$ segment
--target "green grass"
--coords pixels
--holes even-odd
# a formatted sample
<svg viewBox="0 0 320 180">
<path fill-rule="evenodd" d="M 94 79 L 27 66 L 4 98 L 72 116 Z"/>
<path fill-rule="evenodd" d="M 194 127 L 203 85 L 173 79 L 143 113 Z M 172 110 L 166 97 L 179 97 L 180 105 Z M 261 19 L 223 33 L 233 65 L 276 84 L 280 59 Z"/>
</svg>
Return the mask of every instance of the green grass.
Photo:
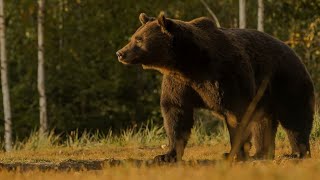
<svg viewBox="0 0 320 180">
<path fill-rule="evenodd" d="M 32 132 L 29 137 L 22 141 L 18 141 L 14 143 L 14 151 L 25 150 L 42 150 L 59 148 L 64 147 L 76 148 L 97 147 L 101 146 L 106 147 L 159 147 L 167 144 L 167 138 L 163 127 L 150 122 L 138 128 L 126 129 L 115 135 L 110 129 L 106 134 L 98 131 L 92 132 L 87 132 L 87 131 L 80 133 L 76 130 L 71 132 L 63 137 L 58 134 L 54 134 L 53 131 L 49 132 L 46 136 L 39 136 L 38 132 Z M 192 132 L 187 146 L 210 145 L 215 145 L 219 143 L 228 143 L 229 137 L 227 130 L 223 122 L 219 121 L 213 121 L 206 112 L 200 112 L 196 118 L 196 123 L 192 130 Z M 320 116 L 318 111 L 316 111 L 314 124 L 311 136 L 311 140 L 317 140 L 320 136 Z M 276 138 L 283 141 L 287 138 L 285 131 L 279 126 Z M 0 146 L 3 146 L 3 142 L 0 142 Z"/>
<path fill-rule="evenodd" d="M 166 179 L 236 179 L 306 179 L 313 179 L 319 176 L 320 160 L 320 128 L 319 115 L 317 111 L 311 138 L 311 144 L 312 158 L 307 160 L 299 161 L 285 159 L 280 155 L 290 153 L 290 147 L 284 130 L 280 127 L 277 134 L 276 149 L 276 158 L 272 161 L 255 161 L 239 163 L 232 166 L 228 166 L 222 162 L 214 165 L 200 166 L 195 165 L 191 166 L 184 166 L 174 165 L 150 167 L 138 167 L 127 165 L 116 167 L 105 167 L 100 171 L 81 171 L 77 172 L 69 171 L 57 171 L 53 170 L 46 172 L 42 172 L 38 170 L 33 170 L 25 172 L 1 170 L 0 175 L 0 179 L 57 179 L 61 178 L 66 179 Z M 114 134 L 111 130 L 104 134 L 98 131 L 94 132 L 85 132 L 81 134 L 77 131 L 72 132 L 64 137 L 55 134 L 51 132 L 46 136 L 40 137 L 37 132 L 32 133 L 29 137 L 22 141 L 15 142 L 14 150 L 8 153 L 0 152 L 0 162 L 5 164 L 12 165 L 21 163 L 26 164 L 41 164 L 52 163 L 57 164 L 71 160 L 79 162 L 83 161 L 90 162 L 96 160 L 115 159 L 124 160 L 130 159 L 149 160 L 167 151 L 167 147 L 160 146 L 168 143 L 163 126 L 158 126 L 150 122 L 138 128 L 128 129 L 124 130 L 119 134 Z M 190 140 L 184 154 L 183 159 L 187 161 L 203 160 L 216 161 L 222 160 L 222 154 L 230 150 L 227 130 L 222 122 L 216 122 L 208 120 L 206 116 L 199 116 L 191 134 Z"/>
</svg>

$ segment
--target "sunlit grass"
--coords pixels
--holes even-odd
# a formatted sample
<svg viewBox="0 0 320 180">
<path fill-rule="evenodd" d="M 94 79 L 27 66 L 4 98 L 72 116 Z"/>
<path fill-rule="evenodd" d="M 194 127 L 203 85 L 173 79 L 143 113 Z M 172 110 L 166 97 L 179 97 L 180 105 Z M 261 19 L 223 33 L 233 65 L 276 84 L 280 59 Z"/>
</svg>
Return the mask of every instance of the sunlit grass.
<svg viewBox="0 0 320 180">
<path fill-rule="evenodd" d="M 271 180 L 275 179 L 279 180 L 312 179 L 317 179 L 320 175 L 320 161 L 316 160 L 306 160 L 302 162 L 296 163 L 286 161 L 280 164 L 270 162 L 264 163 L 243 163 L 232 166 L 228 166 L 223 163 L 211 166 L 184 166 L 176 165 L 168 166 L 146 167 L 123 166 L 119 167 L 106 167 L 100 171 L 72 171 L 68 172 L 62 171 L 52 171 L 42 172 L 37 170 L 24 172 L 14 171 L 9 172 L 5 171 L 0 171 L 0 179 L 76 179 L 132 179 L 147 180 L 151 179 L 155 180 L 170 179 L 176 180 L 177 179 L 185 179 L 183 180 L 192 179 L 225 179 L 229 180 L 240 179 L 240 180 L 244 179 L 249 180 L 254 179 Z"/>
<path fill-rule="evenodd" d="M 183 159 L 187 161 L 204 160 L 219 161 L 214 165 L 201 166 L 195 165 L 177 165 L 149 167 L 137 167 L 129 164 L 117 167 L 111 167 L 107 166 L 99 171 L 81 171 L 77 172 L 73 171 L 66 172 L 60 171 L 50 171 L 42 172 L 38 170 L 27 171 L 27 172 L 0 170 L 0 179 L 83 179 L 175 179 L 259 179 L 317 179 L 320 175 L 320 132 L 320 117 L 317 111 L 315 116 L 315 120 L 311 137 L 311 146 L 312 158 L 300 162 L 283 159 L 280 155 L 290 153 L 290 147 L 284 130 L 280 127 L 277 134 L 276 141 L 276 157 L 274 161 L 252 161 L 229 166 L 222 161 L 222 154 L 230 150 L 229 140 L 228 134 L 223 123 L 219 122 L 210 122 L 203 118 L 198 121 L 194 127 L 187 147 L 184 154 Z M 167 147 L 163 146 L 168 143 L 162 126 L 158 126 L 150 122 L 138 128 L 127 129 L 115 135 L 111 130 L 104 134 L 98 131 L 80 133 L 77 131 L 72 132 L 64 137 L 54 134 L 53 131 L 42 137 L 35 132 L 23 141 L 16 142 L 13 151 L 8 153 L 0 152 L 0 163 L 12 164 L 17 163 L 58 163 L 70 160 L 83 160 L 90 161 L 94 160 L 117 159 L 121 160 L 130 159 L 150 160 L 157 155 L 167 151 Z"/>
<path fill-rule="evenodd" d="M 35 151 L 66 148 L 75 149 L 81 149 L 97 147 L 110 147 L 114 148 L 121 147 L 133 148 L 158 147 L 167 145 L 167 138 L 163 127 L 150 122 L 138 128 L 134 128 L 122 130 L 120 133 L 114 134 L 112 130 L 110 130 L 105 133 L 99 131 L 91 132 L 85 131 L 80 134 L 77 130 L 73 131 L 66 135 L 55 134 L 54 131 L 49 132 L 46 136 L 39 136 L 38 132 L 31 133 L 29 137 L 22 141 L 18 141 L 14 143 L 14 151 L 30 150 Z M 228 132 L 223 122 L 219 121 L 208 120 L 206 116 L 202 115 L 199 115 L 196 123 L 191 132 L 192 132 L 187 146 L 214 146 L 218 144 L 228 144 L 229 140 Z M 315 114 L 315 119 L 311 136 L 311 141 L 317 141 L 320 137 L 320 117 L 317 110 Z M 283 128 L 279 127 L 276 138 L 279 144 L 287 141 L 287 136 Z M 0 142 L 0 144 L 3 148 L 3 142 Z"/>
</svg>

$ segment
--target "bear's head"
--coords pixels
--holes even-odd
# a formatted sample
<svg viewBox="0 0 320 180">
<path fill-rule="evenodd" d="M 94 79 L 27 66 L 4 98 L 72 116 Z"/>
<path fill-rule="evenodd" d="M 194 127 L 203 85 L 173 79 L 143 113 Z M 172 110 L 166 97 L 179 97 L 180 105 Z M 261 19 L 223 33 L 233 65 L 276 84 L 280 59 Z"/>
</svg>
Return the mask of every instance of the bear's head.
<svg viewBox="0 0 320 180">
<path fill-rule="evenodd" d="M 148 68 L 157 69 L 161 71 L 168 68 L 169 64 L 174 62 L 172 54 L 172 37 L 171 32 L 176 25 L 175 20 L 169 19 L 165 17 L 163 13 L 159 14 L 158 18 L 150 17 L 143 13 L 140 13 L 139 19 L 142 25 L 138 29 L 132 36 L 129 43 L 123 47 L 123 48 L 116 52 L 119 61 L 124 64 L 139 64 L 143 66 L 143 68 Z"/>
</svg>

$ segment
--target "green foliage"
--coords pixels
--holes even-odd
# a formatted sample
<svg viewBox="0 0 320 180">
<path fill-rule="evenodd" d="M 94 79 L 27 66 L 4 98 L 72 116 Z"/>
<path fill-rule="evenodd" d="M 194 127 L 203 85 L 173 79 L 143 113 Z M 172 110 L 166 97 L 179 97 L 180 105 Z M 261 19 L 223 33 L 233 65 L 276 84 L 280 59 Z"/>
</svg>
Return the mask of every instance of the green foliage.
<svg viewBox="0 0 320 180">
<path fill-rule="evenodd" d="M 314 118 L 313 131 L 312 129 L 311 138 L 313 139 L 320 138 L 320 116 L 318 107 L 317 106 L 316 111 Z"/>
<path fill-rule="evenodd" d="M 45 136 L 39 136 L 39 132 L 35 131 L 33 131 L 28 138 L 23 141 L 17 141 L 14 146 L 14 149 L 19 150 L 17 149 L 34 150 L 38 150 L 49 149 L 53 148 L 58 145 L 61 137 L 60 136 L 60 135 L 55 134 L 54 131 L 52 131 Z"/>
<path fill-rule="evenodd" d="M 155 124 L 151 121 L 148 122 L 139 127 L 135 127 L 122 130 L 121 133 L 114 134 L 111 129 L 106 133 L 99 131 L 85 131 L 80 133 L 78 130 L 72 131 L 70 133 L 62 135 L 62 134 L 56 135 L 53 130 L 45 136 L 39 136 L 38 132 L 33 131 L 30 136 L 21 141 L 17 140 L 14 145 L 14 150 L 47 150 L 64 147 L 78 149 L 97 147 L 143 147 L 147 146 L 152 147 L 163 147 L 168 144 L 163 127 Z M 223 143 L 228 144 L 229 140 L 228 132 L 221 122 L 217 121 L 213 122 L 206 121 L 206 112 L 198 112 L 198 117 L 201 117 L 192 129 L 190 138 L 187 146 L 193 146 L 206 145 L 213 146 L 219 143 Z M 316 141 L 320 136 L 320 117 L 317 109 L 315 116 L 315 121 L 311 136 L 311 140 Z M 279 127 L 277 132 L 276 141 L 282 142 L 288 138 L 283 128 Z M 3 141 L 0 141 L 0 147 L 4 146 Z"/>
<path fill-rule="evenodd" d="M 138 18 L 139 13 L 144 12 L 152 16 L 157 16 L 160 11 L 164 10 L 169 17 L 189 20 L 201 16 L 210 16 L 199 0 L 146 0 L 142 1 L 120 0 L 93 1 L 87 0 L 46 0 L 45 28 L 46 85 L 48 102 L 48 116 L 50 127 L 57 134 L 69 134 L 68 139 L 69 146 L 77 146 L 92 141 L 90 132 L 98 131 L 109 137 L 119 135 L 125 145 L 133 139 L 143 144 L 155 139 L 147 136 L 161 135 L 160 130 L 162 120 L 160 115 L 159 102 L 161 74 L 151 71 L 143 71 L 141 67 L 134 66 L 128 67 L 121 64 L 116 59 L 115 52 L 127 42 L 131 35 L 140 25 Z M 37 129 L 39 119 L 38 106 L 37 77 L 37 6 L 35 1 L 7 0 L 5 9 L 7 30 L 7 47 L 9 63 L 9 71 L 13 117 L 13 128 L 15 136 L 21 139 L 28 136 L 33 129 Z M 307 65 L 315 82 L 316 90 L 320 91 L 319 52 L 319 24 L 320 0 L 303 0 L 299 1 L 283 0 L 266 0 L 265 5 L 265 31 L 290 44 Z M 238 20 L 238 0 L 218 0 L 216 1 L 206 1 L 218 17 L 223 27 L 236 27 Z M 248 28 L 256 28 L 256 1 L 247 1 L 247 20 Z M 211 129 L 199 133 L 206 133 L 211 130 L 219 134 L 221 125 L 213 124 Z M 139 132 L 144 138 L 135 135 L 140 127 L 149 128 L 147 132 Z M 295 39 L 298 43 L 293 46 L 289 41 L 299 33 L 301 38 Z M 150 125 L 143 126 L 150 119 L 159 130 L 152 129 Z M 34 139 L 26 143 L 35 148 L 39 145 L 32 143 L 40 140 Z M 310 38 L 313 33 L 310 47 L 303 37 Z M 2 103 L 0 103 L 0 119 L 3 119 Z M 3 123 L 0 123 L 0 134 L 3 134 Z M 205 139 L 194 139 L 195 142 L 206 141 Z M 109 143 L 110 138 L 103 138 Z"/>
<path fill-rule="evenodd" d="M 306 29 L 303 29 L 297 30 L 291 33 L 288 41 L 287 42 L 291 47 L 295 49 L 298 54 L 299 54 L 303 61 L 306 65 L 313 80 L 314 80 L 317 96 L 319 96 L 320 84 L 320 17 L 318 17 L 311 22 Z"/>
<path fill-rule="evenodd" d="M 148 123 L 138 128 L 136 127 L 130 129 L 126 129 L 117 134 L 113 134 L 113 130 L 109 130 L 106 134 L 97 130 L 91 132 L 85 131 L 80 133 L 79 130 L 72 131 L 68 134 L 62 135 L 56 135 L 53 130 L 45 136 L 39 136 L 39 133 L 35 131 L 31 133 L 29 137 L 21 141 L 16 141 L 14 145 L 14 150 L 47 150 L 61 147 L 78 148 L 87 148 L 96 146 L 113 147 L 118 147 L 122 146 L 131 147 L 145 147 L 146 145 L 151 146 L 160 146 L 167 145 L 167 139 L 165 135 L 164 128 L 161 126 L 156 125 L 150 120 Z M 192 130 L 192 134 L 190 140 L 189 145 L 193 146 L 194 145 L 206 144 L 209 145 L 215 144 L 219 142 L 227 142 L 228 137 L 225 130 L 224 132 L 220 127 L 218 133 L 214 133 L 216 134 L 206 132 L 205 124 L 199 121 Z M 3 142 L 0 141 L 0 146 L 3 146 Z"/>
</svg>

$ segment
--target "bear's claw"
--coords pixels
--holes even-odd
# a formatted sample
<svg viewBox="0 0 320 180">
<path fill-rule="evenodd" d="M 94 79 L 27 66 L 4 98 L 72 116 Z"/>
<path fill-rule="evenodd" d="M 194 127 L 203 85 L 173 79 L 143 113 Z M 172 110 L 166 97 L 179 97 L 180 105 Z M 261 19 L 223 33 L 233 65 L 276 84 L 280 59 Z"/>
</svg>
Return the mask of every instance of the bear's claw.
<svg viewBox="0 0 320 180">
<path fill-rule="evenodd" d="M 172 153 L 166 153 L 168 154 L 159 155 L 154 158 L 154 161 L 160 163 L 172 163 L 177 162 L 177 158 L 176 156 L 171 154 Z"/>
</svg>

